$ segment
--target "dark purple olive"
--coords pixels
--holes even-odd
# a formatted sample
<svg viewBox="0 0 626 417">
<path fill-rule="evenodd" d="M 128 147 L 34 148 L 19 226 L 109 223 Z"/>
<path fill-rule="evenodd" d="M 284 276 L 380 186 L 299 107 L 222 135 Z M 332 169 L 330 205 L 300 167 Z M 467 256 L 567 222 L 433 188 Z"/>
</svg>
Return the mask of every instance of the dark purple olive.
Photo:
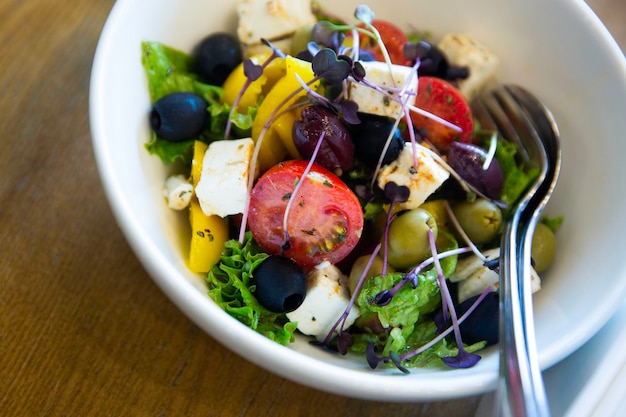
<svg viewBox="0 0 626 417">
<path fill-rule="evenodd" d="M 418 75 L 422 76 L 426 75 L 431 76 L 436 76 L 440 78 L 445 78 L 449 65 L 446 57 L 442 51 L 436 46 L 428 43 L 429 47 L 425 55 L 421 57 L 421 61 L 418 70 Z"/>
<path fill-rule="evenodd" d="M 499 199 L 501 195 L 503 183 L 503 177 L 502 170 L 497 160 L 494 157 L 486 170 L 482 167 L 488 155 L 487 151 L 477 145 L 458 142 L 453 142 L 448 152 L 447 159 L 448 164 L 466 181 L 487 197 L 493 199 Z"/>
<path fill-rule="evenodd" d="M 323 106 L 316 105 L 303 108 L 301 116 L 302 120 L 297 120 L 293 127 L 293 138 L 295 146 L 303 157 L 309 159 L 313 154 L 322 132 L 324 132 L 324 137 L 315 161 L 325 168 L 340 174 L 353 166 L 354 145 L 349 131 L 337 115 Z"/>
<path fill-rule="evenodd" d="M 193 52 L 193 56 L 195 60 L 195 71 L 200 77 L 205 82 L 212 85 L 221 86 L 229 75 L 243 60 L 243 53 L 241 45 L 237 37 L 227 33 L 214 33 L 201 41 L 196 47 Z"/>
<path fill-rule="evenodd" d="M 423 43 L 429 46 L 426 52 L 421 58 L 420 65 L 418 69 L 418 76 L 433 76 L 450 81 L 468 78 L 469 74 L 469 69 L 466 67 L 462 67 L 450 65 L 443 51 L 435 45 Z"/>
<path fill-rule="evenodd" d="M 375 168 L 378 163 L 386 142 L 394 125 L 393 121 L 386 117 L 367 114 L 359 114 L 362 123 L 353 126 L 352 131 L 352 135 L 355 146 L 355 156 L 368 167 Z M 396 128 L 393 135 L 389 146 L 383 159 L 383 164 L 388 164 L 395 161 L 405 145 L 399 129 Z"/>
<path fill-rule="evenodd" d="M 254 295 L 262 306 L 271 311 L 277 313 L 286 313 L 296 310 L 302 303 L 306 295 L 306 277 L 302 269 L 291 259 L 281 256 L 270 256 L 259 265 L 254 272 L 253 276 L 250 283 L 255 286 Z"/>
<path fill-rule="evenodd" d="M 460 326 L 461 333 L 464 343 L 471 344 L 484 340 L 489 345 L 496 344 L 498 341 L 499 300 L 499 296 L 497 292 L 491 292 L 486 296 L 476 308 Z M 467 311 L 479 296 L 475 296 L 465 301 L 458 306 L 456 314 L 460 317 Z"/>
<path fill-rule="evenodd" d="M 499 333 L 499 296 L 497 292 L 489 292 L 476 308 L 460 325 L 461 336 L 464 343 L 469 344 L 485 341 L 489 346 L 498 343 Z M 461 317 L 469 309 L 479 296 L 474 296 L 464 301 L 459 305 L 455 309 L 457 317 Z M 444 322 L 442 312 L 436 313 L 435 320 L 440 332 L 451 326 L 451 321 Z"/>
<path fill-rule="evenodd" d="M 159 137 L 168 141 L 175 142 L 190 140 L 199 136 L 208 124 L 210 116 L 207 110 L 208 105 L 204 99 L 196 94 L 183 92 L 178 92 L 164 96 L 155 102 L 150 113 L 149 118 L 151 127 Z"/>
</svg>

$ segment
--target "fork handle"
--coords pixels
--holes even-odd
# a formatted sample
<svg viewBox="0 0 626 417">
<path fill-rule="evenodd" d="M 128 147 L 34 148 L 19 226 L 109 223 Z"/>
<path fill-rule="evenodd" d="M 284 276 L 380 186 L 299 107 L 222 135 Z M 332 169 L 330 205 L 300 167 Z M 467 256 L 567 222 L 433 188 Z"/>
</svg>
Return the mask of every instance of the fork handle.
<svg viewBox="0 0 626 417">
<path fill-rule="evenodd" d="M 500 344 L 500 373 L 499 388 L 501 395 L 503 416 L 520 417 L 544 417 L 551 416 L 536 352 L 530 270 L 531 266 L 530 253 L 531 240 L 528 231 L 534 229 L 530 223 L 520 226 L 519 216 L 506 224 L 502 246 L 500 296 L 500 317 L 499 322 L 501 339 Z"/>
</svg>

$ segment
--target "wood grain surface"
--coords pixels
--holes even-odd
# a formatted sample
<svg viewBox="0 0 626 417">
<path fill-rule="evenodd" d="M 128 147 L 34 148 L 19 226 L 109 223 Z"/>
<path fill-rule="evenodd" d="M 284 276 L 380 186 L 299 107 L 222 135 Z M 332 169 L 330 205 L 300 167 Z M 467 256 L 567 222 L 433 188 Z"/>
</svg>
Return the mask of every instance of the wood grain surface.
<svg viewBox="0 0 626 417">
<path fill-rule="evenodd" d="M 88 89 L 92 61 L 100 31 L 114 2 L 110 0 L 0 0 L 0 241 L 0 416 L 273 416 L 423 416 L 472 417 L 481 397 L 418 404 L 390 404 L 352 399 L 320 392 L 276 376 L 229 352 L 192 323 L 159 290 L 140 265 L 124 239 L 109 209 L 95 166 L 88 121 Z M 626 46 L 626 3 L 622 0 L 594 0 L 590 2 L 621 43 Z"/>
</svg>

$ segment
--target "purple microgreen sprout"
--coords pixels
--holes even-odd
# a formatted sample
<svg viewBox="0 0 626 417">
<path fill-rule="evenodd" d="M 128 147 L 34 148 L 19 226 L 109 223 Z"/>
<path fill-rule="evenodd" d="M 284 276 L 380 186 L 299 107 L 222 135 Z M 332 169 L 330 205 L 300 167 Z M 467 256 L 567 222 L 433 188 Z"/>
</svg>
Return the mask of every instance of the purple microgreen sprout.
<svg viewBox="0 0 626 417">
<path fill-rule="evenodd" d="M 482 169 L 486 171 L 490 166 L 495 156 L 495 155 L 497 148 L 497 133 L 495 132 L 494 131 L 492 135 L 491 135 L 489 147 L 487 155 L 483 163 L 482 168 Z"/>
<path fill-rule="evenodd" d="M 394 124 L 392 127 L 381 152 L 381 154 L 378 161 L 373 174 L 372 179 L 370 186 L 373 189 L 375 183 L 379 172 L 382 167 L 384 158 L 391 143 L 393 139 L 395 132 L 398 127 L 402 117 L 397 117 L 394 122 Z"/>
<path fill-rule="evenodd" d="M 320 104 L 339 112 L 343 118 L 347 123 L 354 124 L 359 124 L 360 120 L 358 117 L 358 105 L 354 102 L 349 100 L 345 100 L 338 102 L 334 102 L 325 97 L 312 89 L 303 81 L 299 74 L 295 73 L 295 77 L 298 82 L 305 91 L 312 102 Z"/>
<path fill-rule="evenodd" d="M 375 17 L 374 13 L 369 6 L 365 5 L 361 5 L 357 6 L 354 13 L 355 18 L 360 21 L 366 24 L 370 24 L 371 25 Z"/>
<path fill-rule="evenodd" d="M 466 193 L 475 195 L 480 197 L 491 201 L 499 207 L 505 209 L 509 206 L 506 202 L 499 200 L 494 200 L 488 197 L 471 184 L 466 181 L 443 159 L 438 153 L 427 147 L 424 147 L 422 150 L 428 154 L 441 166 L 449 172 L 451 176 L 455 179 Z"/>
<path fill-rule="evenodd" d="M 250 58 L 243 60 L 243 70 L 244 74 L 249 81 L 256 81 L 263 74 L 264 68 L 262 65 L 255 64 Z"/>
<path fill-rule="evenodd" d="M 311 157 L 302 175 L 298 180 L 293 191 L 290 195 L 285 211 L 283 219 L 283 233 L 284 235 L 282 248 L 284 250 L 288 250 L 290 246 L 290 237 L 288 231 L 288 218 L 289 212 L 294 201 L 304 181 L 309 173 L 318 153 L 322 143 L 325 136 L 325 132 L 323 130 L 318 140 Z"/>
<path fill-rule="evenodd" d="M 337 31 L 330 22 L 323 20 L 316 23 L 313 27 L 311 34 L 312 41 L 327 48 L 331 48 L 337 51 L 341 48 L 345 38 L 345 34 L 341 31 Z"/>
<path fill-rule="evenodd" d="M 261 76 L 265 68 L 276 58 L 283 58 L 285 57 L 284 53 L 272 45 L 269 41 L 262 39 L 262 42 L 271 48 L 272 52 L 270 56 L 264 61 L 262 65 L 255 64 L 252 60 L 248 58 L 243 61 L 243 69 L 246 79 L 231 108 L 227 121 L 224 134 L 224 139 L 227 139 L 230 135 L 232 124 L 232 117 L 238 106 L 242 98 L 249 86 Z"/>
<path fill-rule="evenodd" d="M 351 310 L 354 305 L 359 294 L 366 279 L 367 274 L 371 267 L 374 260 L 380 251 L 381 246 L 380 242 L 374 249 L 358 281 L 347 305 L 343 313 L 331 328 L 329 332 L 322 343 L 324 345 L 328 346 L 337 328 L 340 337 L 343 332 L 343 328 Z"/>
<path fill-rule="evenodd" d="M 305 88 L 301 86 L 293 91 L 281 101 L 268 117 L 256 141 L 251 160 L 249 173 L 255 173 L 257 168 L 256 164 L 262 143 L 265 135 L 277 118 L 294 107 L 283 110 L 284 106 L 301 92 L 305 90 Z M 255 175 L 248 175 L 248 187 L 239 234 L 239 242 L 243 243 L 247 225 L 248 212 L 250 201 L 250 196 L 254 183 Z M 320 80 L 316 77 L 315 77 L 307 83 L 305 85 L 309 86 Z"/>
<path fill-rule="evenodd" d="M 392 73 L 392 63 L 386 47 L 378 30 L 372 25 L 375 15 L 373 11 L 366 5 L 358 5 L 355 11 L 355 18 L 363 23 L 368 30 L 370 31 L 371 35 L 370 35 L 377 43 L 383 55 L 384 60 L 388 68 L 390 73 Z M 396 87 L 396 81 L 392 76 L 392 84 Z"/>
<path fill-rule="evenodd" d="M 400 362 L 411 358 L 427 350 L 453 332 L 454 328 L 455 327 L 451 326 L 441 332 L 434 338 L 427 343 L 412 351 L 399 355 Z M 380 362 L 387 362 L 392 360 L 391 356 L 381 357 L 377 356 L 374 350 L 375 346 L 373 343 L 366 346 L 366 358 L 368 363 L 372 369 L 375 369 Z M 492 290 L 490 288 L 486 288 L 462 316 L 458 318 L 458 325 L 462 324 L 475 310 L 477 307 Z M 397 367 L 396 361 L 392 363 Z"/>
<path fill-rule="evenodd" d="M 350 63 L 343 59 L 338 59 L 335 51 L 329 48 L 323 48 L 314 57 L 312 63 L 312 70 L 317 77 L 323 79 L 328 85 L 338 84 L 345 80 L 350 75 L 351 69 Z"/>
<path fill-rule="evenodd" d="M 488 260 L 484 255 L 473 242 L 462 227 L 460 223 L 454 213 L 450 205 L 447 201 L 444 201 L 444 204 L 448 217 L 457 231 L 460 236 L 467 245 L 471 248 L 472 252 L 484 262 Z"/>
<path fill-rule="evenodd" d="M 418 41 L 417 43 L 413 42 L 408 42 L 404 45 L 403 50 L 404 55 L 407 59 L 414 60 L 423 58 L 431 49 L 431 45 L 426 42 L 422 41 Z"/>
<path fill-rule="evenodd" d="M 384 192 L 385 197 L 390 200 L 390 205 L 388 211 L 383 237 L 384 241 L 383 254 L 383 260 L 382 275 L 386 275 L 388 255 L 388 243 L 389 229 L 392 221 L 395 215 L 394 211 L 394 207 L 397 202 L 403 202 L 407 201 L 410 195 L 410 189 L 406 186 L 402 185 L 400 186 L 393 182 L 389 182 L 385 185 Z"/>
<path fill-rule="evenodd" d="M 442 118 L 420 108 L 413 105 L 406 105 L 410 110 L 433 120 L 460 133 L 463 132 L 462 128 Z"/>
<path fill-rule="evenodd" d="M 447 320 L 447 313 L 449 313 L 454 331 L 454 334 L 458 349 L 458 354 L 454 357 L 442 357 L 442 359 L 448 366 L 456 368 L 467 368 L 472 366 L 480 360 L 480 356 L 466 351 L 463 345 L 460 329 L 454 305 L 443 274 L 437 253 L 435 238 L 433 231 L 430 228 L 428 232 L 430 245 L 439 282 L 440 291 L 442 298 L 442 304 L 444 320 Z"/>
<path fill-rule="evenodd" d="M 424 269 L 433 264 L 434 260 L 434 257 L 429 257 L 404 275 L 403 279 L 398 282 L 390 289 L 382 291 L 375 296 L 374 300 L 378 306 L 383 306 L 389 303 L 391 299 L 402 287 L 408 283 L 412 284 L 413 288 L 417 288 L 419 284 L 419 275 Z M 469 247 L 461 247 L 463 248 L 452 249 L 438 254 L 438 259 L 443 259 L 450 256 L 454 256 L 470 252 L 473 250 Z"/>
</svg>

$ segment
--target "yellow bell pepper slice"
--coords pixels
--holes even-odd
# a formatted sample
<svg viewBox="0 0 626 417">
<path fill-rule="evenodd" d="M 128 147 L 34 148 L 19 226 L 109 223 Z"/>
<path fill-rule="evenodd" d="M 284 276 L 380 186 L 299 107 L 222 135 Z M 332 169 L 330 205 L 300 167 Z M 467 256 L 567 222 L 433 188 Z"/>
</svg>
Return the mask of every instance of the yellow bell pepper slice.
<svg viewBox="0 0 626 417">
<path fill-rule="evenodd" d="M 216 215 L 207 216 L 202 210 L 195 195 L 190 202 L 189 213 L 189 218 L 191 226 L 191 237 L 188 262 L 188 266 L 190 270 L 196 273 L 207 273 L 219 260 L 227 239 L 228 239 L 228 220 Z M 194 188 L 197 186 L 202 169 L 202 161 L 208 145 L 197 140 L 194 145 L 194 154 L 192 162 L 191 173 L 192 181 Z"/>
<path fill-rule="evenodd" d="M 208 148 L 208 144 L 196 140 L 194 143 L 194 152 L 191 167 L 191 176 L 193 188 L 195 189 L 200 179 L 201 174 L 202 170 L 202 163 L 205 153 Z"/>
<path fill-rule="evenodd" d="M 190 204 L 190 220 L 192 231 L 188 262 L 188 266 L 190 270 L 196 273 L 207 273 L 219 260 L 228 238 L 228 223 L 226 219 L 216 215 L 207 216 L 202 211 L 199 202 L 193 198 Z"/>
<path fill-rule="evenodd" d="M 266 95 L 279 79 L 283 77 L 286 73 L 285 58 L 275 58 L 266 66 L 261 76 L 256 80 L 250 83 L 244 92 L 238 104 L 237 109 L 239 113 L 246 114 L 249 107 L 253 107 L 258 104 L 262 97 Z M 243 62 L 229 75 L 222 86 L 223 90 L 223 102 L 232 106 L 235 102 L 248 78 L 244 75 Z M 262 65 L 271 55 L 270 53 L 264 53 L 255 55 L 251 57 L 252 62 L 258 65 Z"/>
<path fill-rule="evenodd" d="M 284 110 L 306 95 L 303 89 L 281 106 L 283 102 L 288 96 L 302 87 L 295 77 L 297 73 L 306 84 L 315 77 L 310 63 L 291 56 L 286 56 L 286 73 L 272 88 L 259 107 L 252 128 L 252 139 L 256 142 L 263 131 L 268 120 L 277 116 Z M 293 143 L 291 132 L 293 123 L 301 110 L 292 110 L 273 121 L 264 134 L 259 150 L 258 165 L 261 172 L 265 171 L 279 162 L 288 158 L 300 158 L 299 154 Z M 320 83 L 316 82 L 309 87 L 314 90 L 319 89 Z M 277 125 L 282 135 L 276 131 Z"/>
</svg>

